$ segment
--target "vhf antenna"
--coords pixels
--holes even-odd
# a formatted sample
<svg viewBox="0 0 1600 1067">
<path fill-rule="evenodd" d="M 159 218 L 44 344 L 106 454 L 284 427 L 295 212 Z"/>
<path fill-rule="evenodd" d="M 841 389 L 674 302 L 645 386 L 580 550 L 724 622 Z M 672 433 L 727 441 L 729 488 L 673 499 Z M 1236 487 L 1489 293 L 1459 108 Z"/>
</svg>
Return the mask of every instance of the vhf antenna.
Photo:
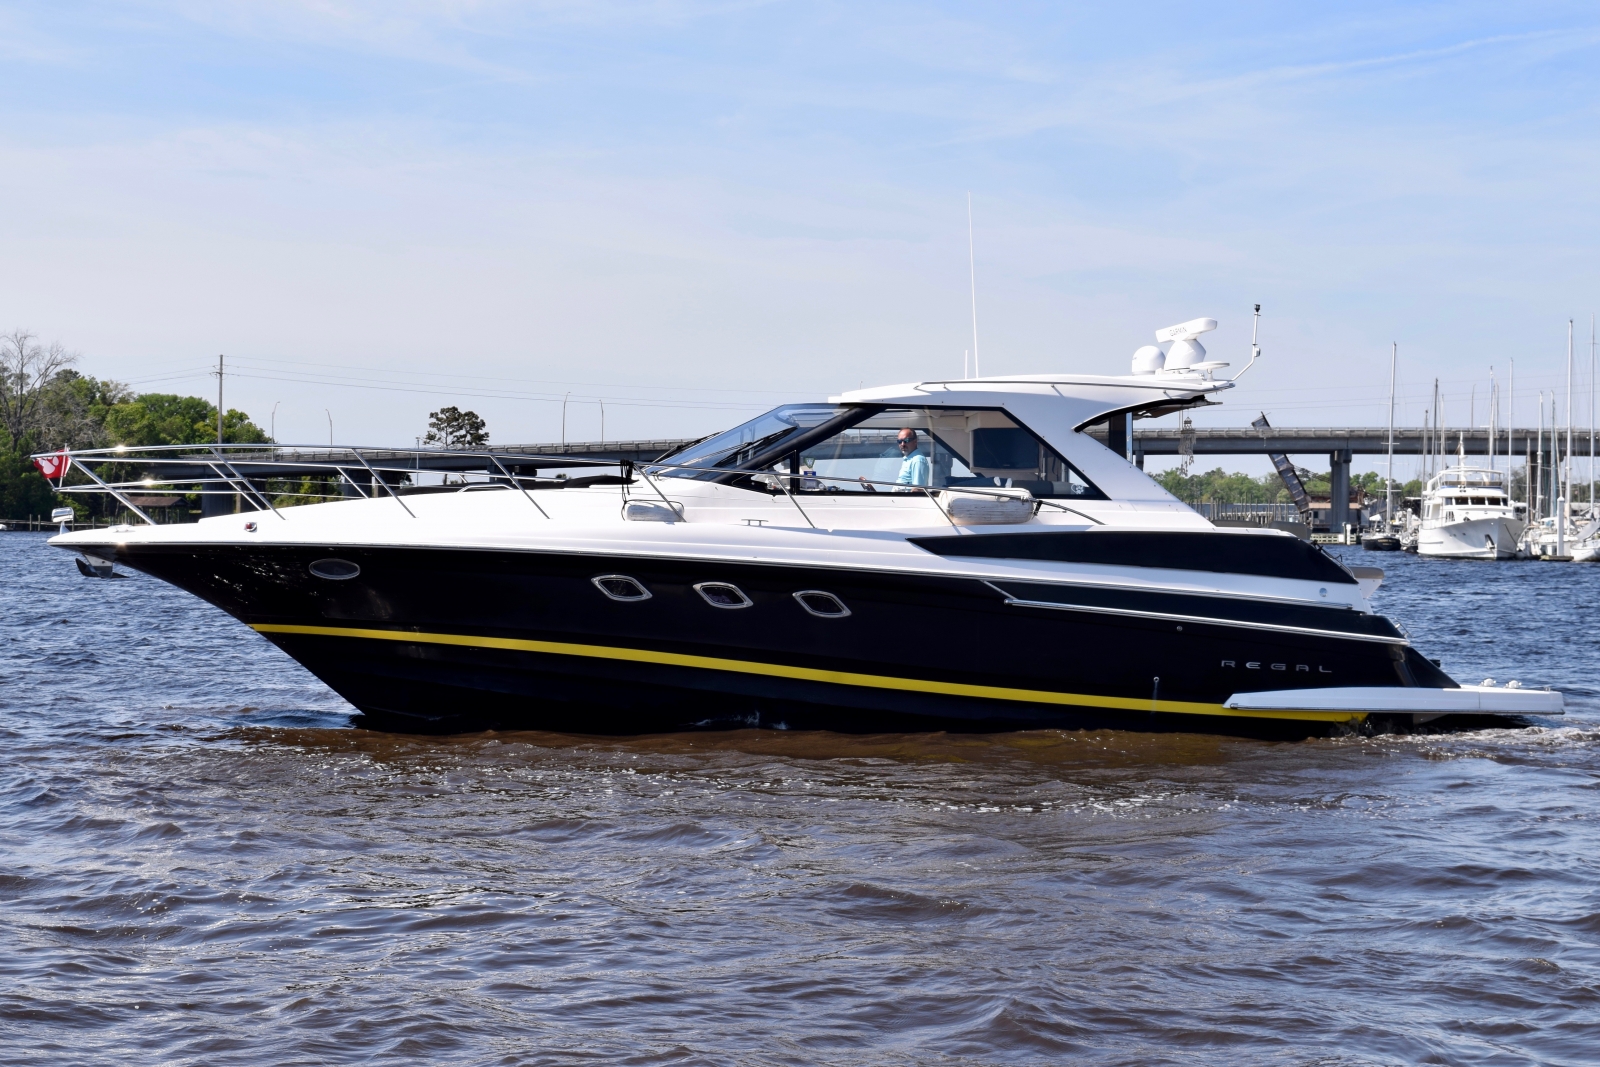
<svg viewBox="0 0 1600 1067">
<path fill-rule="evenodd" d="M 1261 305 L 1255 304 L 1252 330 L 1251 357 L 1249 363 L 1229 381 L 1236 381 L 1251 368 L 1259 357 L 1261 352 L 1259 344 L 1257 343 Z"/>
</svg>

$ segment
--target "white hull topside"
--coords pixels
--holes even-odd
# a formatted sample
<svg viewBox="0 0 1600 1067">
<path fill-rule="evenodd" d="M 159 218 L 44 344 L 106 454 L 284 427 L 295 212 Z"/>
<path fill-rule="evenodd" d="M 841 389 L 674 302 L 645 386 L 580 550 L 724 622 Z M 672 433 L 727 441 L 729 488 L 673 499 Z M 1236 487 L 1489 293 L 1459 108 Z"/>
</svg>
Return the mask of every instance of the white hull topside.
<svg viewBox="0 0 1600 1067">
<path fill-rule="evenodd" d="M 1522 523 L 1511 516 L 1499 516 L 1464 520 L 1420 529 L 1418 541 L 1418 555 L 1442 558 L 1499 560 L 1516 558 Z"/>
</svg>

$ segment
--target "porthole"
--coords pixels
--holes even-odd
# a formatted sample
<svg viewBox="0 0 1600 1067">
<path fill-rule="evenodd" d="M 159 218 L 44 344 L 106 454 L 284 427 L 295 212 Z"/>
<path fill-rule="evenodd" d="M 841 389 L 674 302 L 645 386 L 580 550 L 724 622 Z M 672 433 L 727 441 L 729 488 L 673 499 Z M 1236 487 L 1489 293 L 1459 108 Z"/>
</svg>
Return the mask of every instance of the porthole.
<svg viewBox="0 0 1600 1067">
<path fill-rule="evenodd" d="M 694 588 L 708 604 L 718 608 L 731 609 L 751 607 L 753 602 L 737 587 L 731 584 L 717 582 L 697 583 Z"/>
<path fill-rule="evenodd" d="M 625 602 L 647 600 L 653 595 L 636 579 L 623 575 L 601 575 L 591 579 L 594 585 L 605 595 L 611 599 Z"/>
<path fill-rule="evenodd" d="M 346 560 L 329 558 L 315 561 L 310 564 L 308 568 L 312 575 L 329 580 L 345 580 L 357 577 L 362 570 L 358 564 Z"/>
<path fill-rule="evenodd" d="M 828 592 L 817 590 L 806 590 L 793 593 L 794 598 L 811 615 L 827 618 L 842 618 L 851 615 L 850 609 L 836 596 Z"/>
</svg>

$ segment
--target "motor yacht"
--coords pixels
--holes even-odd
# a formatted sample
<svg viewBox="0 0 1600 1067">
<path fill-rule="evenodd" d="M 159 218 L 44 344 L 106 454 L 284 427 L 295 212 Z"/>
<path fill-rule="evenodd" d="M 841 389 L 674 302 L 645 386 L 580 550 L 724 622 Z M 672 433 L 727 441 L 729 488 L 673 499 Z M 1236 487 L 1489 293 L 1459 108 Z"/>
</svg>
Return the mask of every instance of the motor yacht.
<svg viewBox="0 0 1600 1067">
<path fill-rule="evenodd" d="M 1505 473 L 1492 469 L 1467 466 L 1464 461 L 1439 472 L 1427 482 L 1422 499 L 1422 512 L 1416 540 L 1418 555 L 1460 559 L 1514 559 L 1526 524 L 1524 506 L 1512 500 L 1506 490 Z"/>
<path fill-rule="evenodd" d="M 1561 694 L 1529 687 L 1460 685 L 1371 606 L 1382 572 L 1349 566 L 1288 531 L 1214 527 L 1101 439 L 1105 427 L 1212 403 L 1233 384 L 1213 377 L 1217 363 L 1164 366 L 1146 354 L 1130 376 L 1047 374 L 915 382 L 790 404 L 661 458 L 572 476 L 581 459 L 481 450 L 294 449 L 276 446 L 74 452 L 69 458 L 85 483 L 64 490 L 112 493 L 136 516 L 130 492 L 231 492 L 252 509 L 181 524 L 132 523 L 51 538 L 98 568 L 116 564 L 161 578 L 223 609 L 305 666 L 380 727 L 410 731 L 495 727 L 607 733 L 750 724 L 838 729 L 1076 727 L 1308 733 L 1348 730 L 1385 717 L 1409 723 L 1454 714 L 1560 714 Z M 279 507 L 288 475 L 303 494 L 312 466 L 364 498 Z M 422 485 L 431 463 L 457 471 L 452 484 Z"/>
</svg>

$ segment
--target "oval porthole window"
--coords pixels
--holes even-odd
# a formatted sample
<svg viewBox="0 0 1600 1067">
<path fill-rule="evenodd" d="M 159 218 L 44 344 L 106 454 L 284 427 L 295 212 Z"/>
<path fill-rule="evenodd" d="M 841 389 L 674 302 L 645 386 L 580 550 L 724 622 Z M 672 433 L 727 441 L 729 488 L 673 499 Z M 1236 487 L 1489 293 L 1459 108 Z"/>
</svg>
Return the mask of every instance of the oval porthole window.
<svg viewBox="0 0 1600 1067">
<path fill-rule="evenodd" d="M 640 601 L 648 599 L 653 595 L 642 584 L 632 577 L 621 575 L 601 575 L 591 579 L 594 585 L 609 598 L 618 601 Z"/>
<path fill-rule="evenodd" d="M 827 618 L 842 618 L 851 615 L 850 609 L 836 596 L 828 592 L 816 590 L 805 590 L 794 593 L 794 597 L 807 612 L 815 616 Z"/>
<path fill-rule="evenodd" d="M 715 607 L 727 609 L 737 609 L 752 606 L 752 601 L 737 587 L 731 584 L 716 582 L 697 583 L 694 587 L 705 601 Z"/>
<path fill-rule="evenodd" d="M 317 577 L 329 580 L 345 580 L 354 578 L 360 574 L 361 568 L 355 563 L 346 560 L 330 558 L 314 561 L 309 566 L 310 573 Z"/>
</svg>

